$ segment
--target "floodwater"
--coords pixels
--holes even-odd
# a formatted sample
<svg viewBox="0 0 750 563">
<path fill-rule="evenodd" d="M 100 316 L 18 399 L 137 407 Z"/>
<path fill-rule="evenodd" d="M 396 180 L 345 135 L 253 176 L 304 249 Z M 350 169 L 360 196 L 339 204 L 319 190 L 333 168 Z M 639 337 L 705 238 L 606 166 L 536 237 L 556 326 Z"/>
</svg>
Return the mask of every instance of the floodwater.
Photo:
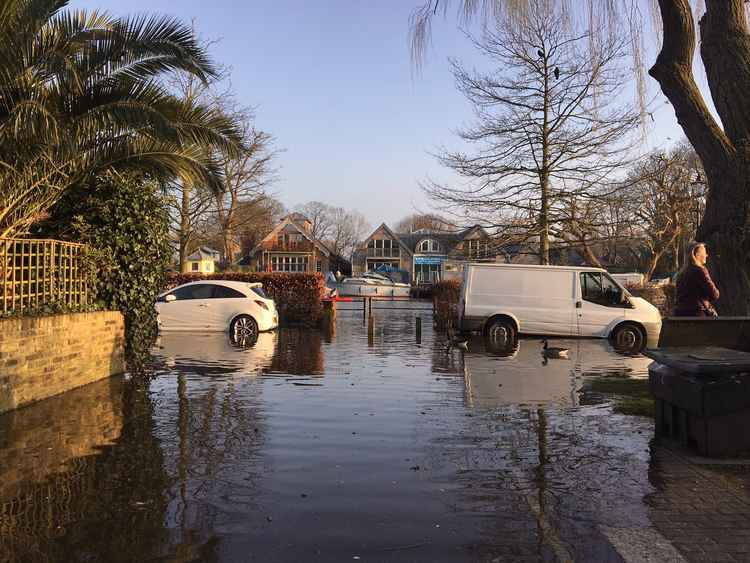
<svg viewBox="0 0 750 563">
<path fill-rule="evenodd" d="M 512 351 L 486 350 L 481 339 L 470 340 L 468 351 L 446 347 L 446 336 L 432 328 L 431 312 L 405 309 L 403 303 L 393 310 L 376 309 L 371 332 L 360 311 L 341 311 L 334 332 L 289 327 L 261 335 L 253 347 L 234 347 L 225 334 L 162 334 L 153 353 L 157 376 L 146 390 L 123 378 L 109 379 L 0 417 L 0 561 L 620 561 L 611 530 L 650 528 L 646 497 L 656 490 L 649 479 L 652 420 L 615 414 L 609 399 L 588 389 L 591 376 L 646 378 L 649 359 L 616 354 L 605 341 L 555 339 L 550 345 L 570 347 L 570 359 L 542 359 L 540 340 L 524 339 Z M 422 319 L 420 336 L 416 335 L 416 315 Z"/>
</svg>

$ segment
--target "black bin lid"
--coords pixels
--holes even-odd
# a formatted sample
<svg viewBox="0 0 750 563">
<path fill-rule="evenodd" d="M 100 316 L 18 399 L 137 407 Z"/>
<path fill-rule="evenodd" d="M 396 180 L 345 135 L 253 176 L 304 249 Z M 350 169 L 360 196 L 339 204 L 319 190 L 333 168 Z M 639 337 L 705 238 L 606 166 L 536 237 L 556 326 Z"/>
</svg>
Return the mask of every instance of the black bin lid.
<svg viewBox="0 0 750 563">
<path fill-rule="evenodd" d="M 657 362 L 687 373 L 696 374 L 718 374 L 727 373 L 750 372 L 750 353 L 719 347 L 710 346 L 700 347 L 691 346 L 689 347 L 667 347 L 652 349 L 647 349 L 642 353 Z"/>
</svg>

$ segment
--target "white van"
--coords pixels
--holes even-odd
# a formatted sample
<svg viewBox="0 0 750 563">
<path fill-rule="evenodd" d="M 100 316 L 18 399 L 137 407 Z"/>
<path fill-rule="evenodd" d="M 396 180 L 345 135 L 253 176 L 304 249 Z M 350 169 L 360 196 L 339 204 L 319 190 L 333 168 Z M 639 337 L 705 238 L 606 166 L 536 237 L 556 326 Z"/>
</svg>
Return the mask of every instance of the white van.
<svg viewBox="0 0 750 563">
<path fill-rule="evenodd" d="M 657 341 L 661 326 L 661 315 L 657 308 L 645 300 L 631 295 L 604 270 L 596 268 L 482 263 L 469 264 L 465 267 L 458 308 L 459 326 L 462 331 L 481 331 L 489 336 L 501 331 L 508 337 L 523 334 L 610 338 L 623 347 L 640 350 L 648 341 Z"/>
</svg>

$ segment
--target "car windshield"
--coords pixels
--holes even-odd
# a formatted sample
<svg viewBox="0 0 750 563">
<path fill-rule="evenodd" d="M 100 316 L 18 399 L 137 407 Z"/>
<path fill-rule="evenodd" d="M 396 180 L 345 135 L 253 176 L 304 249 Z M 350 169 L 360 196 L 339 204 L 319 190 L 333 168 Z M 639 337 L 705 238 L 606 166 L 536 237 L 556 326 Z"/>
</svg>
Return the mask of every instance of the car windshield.
<svg viewBox="0 0 750 563">
<path fill-rule="evenodd" d="M 258 286 L 256 287 L 251 287 L 252 291 L 262 298 L 266 299 L 268 298 L 262 287 Z"/>
</svg>

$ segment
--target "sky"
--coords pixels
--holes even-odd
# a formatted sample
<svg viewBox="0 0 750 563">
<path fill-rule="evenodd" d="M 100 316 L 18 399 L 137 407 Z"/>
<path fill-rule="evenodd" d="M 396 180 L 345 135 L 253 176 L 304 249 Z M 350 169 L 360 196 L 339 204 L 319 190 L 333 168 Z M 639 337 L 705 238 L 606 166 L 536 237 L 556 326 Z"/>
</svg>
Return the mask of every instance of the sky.
<svg viewBox="0 0 750 563">
<path fill-rule="evenodd" d="M 433 45 L 422 73 L 415 73 L 409 50 L 409 16 L 422 0 L 256 0 L 249 2 L 229 0 L 71 0 L 70 8 L 99 9 L 118 15 L 152 13 L 172 15 L 193 24 L 201 39 L 212 40 L 211 57 L 231 70 L 231 83 L 240 104 L 256 107 L 256 126 L 274 136 L 278 150 L 279 179 L 271 189 L 288 209 L 313 200 L 362 212 L 374 228 L 382 222 L 392 225 L 410 213 L 429 210 L 430 204 L 418 186 L 426 177 L 448 182 L 457 180 L 431 156 L 440 146 L 456 146 L 455 130 L 472 119 L 472 109 L 455 88 L 447 60 L 452 56 L 470 65 L 483 63 L 459 28 L 454 14 L 435 20 Z M 670 106 L 658 95 L 646 149 L 667 146 L 682 137 Z"/>
</svg>

